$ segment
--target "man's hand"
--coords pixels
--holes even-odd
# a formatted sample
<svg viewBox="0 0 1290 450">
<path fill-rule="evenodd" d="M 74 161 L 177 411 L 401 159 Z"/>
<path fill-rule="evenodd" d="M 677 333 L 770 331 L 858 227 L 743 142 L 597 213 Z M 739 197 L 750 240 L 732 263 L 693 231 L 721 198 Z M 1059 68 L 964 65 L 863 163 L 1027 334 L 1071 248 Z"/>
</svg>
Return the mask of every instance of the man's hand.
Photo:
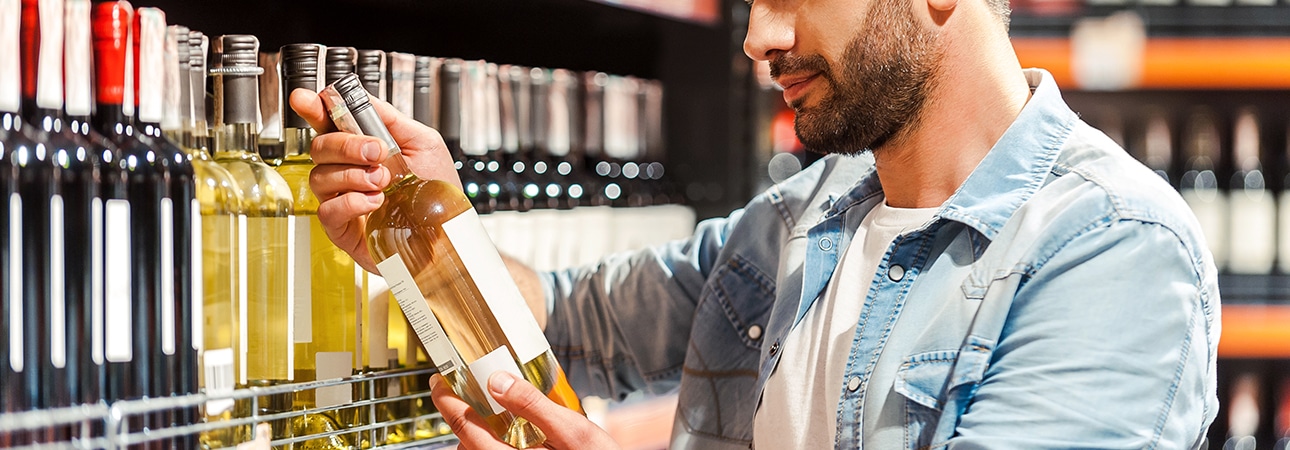
<svg viewBox="0 0 1290 450">
<path fill-rule="evenodd" d="M 492 374 L 489 379 L 488 393 L 502 406 L 512 413 L 529 421 L 543 431 L 547 438 L 544 447 L 558 449 L 615 449 L 620 447 L 607 433 L 585 417 L 550 400 L 528 382 L 507 372 L 502 371 Z M 453 393 L 452 389 L 440 375 L 436 374 L 431 377 L 432 397 L 434 403 L 460 441 L 459 448 L 474 450 L 509 450 L 510 446 L 496 439 L 491 433 L 483 418 Z"/>
<path fill-rule="evenodd" d="M 386 158 L 389 149 L 377 138 L 336 131 L 318 94 L 305 89 L 297 89 L 290 94 L 290 106 L 319 133 L 312 143 L 311 156 L 317 166 L 311 171 L 310 186 L 320 202 L 318 213 L 320 221 L 329 238 L 369 272 L 379 273 L 366 245 L 366 217 L 384 202 L 383 190 L 390 182 L 391 176 L 381 164 Z M 420 178 L 448 181 L 461 189 L 461 183 L 454 166 L 451 155 L 439 133 L 401 113 L 386 102 L 372 97 L 371 102 L 401 150 L 410 170 Z"/>
</svg>

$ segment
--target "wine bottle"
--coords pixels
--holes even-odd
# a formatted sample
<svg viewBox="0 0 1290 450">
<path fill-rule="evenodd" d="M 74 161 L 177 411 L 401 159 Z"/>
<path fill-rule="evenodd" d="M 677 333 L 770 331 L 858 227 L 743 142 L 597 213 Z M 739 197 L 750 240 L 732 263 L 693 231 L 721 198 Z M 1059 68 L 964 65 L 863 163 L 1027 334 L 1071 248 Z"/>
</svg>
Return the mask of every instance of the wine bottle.
<svg viewBox="0 0 1290 450">
<path fill-rule="evenodd" d="M 257 150 L 261 157 L 267 164 L 276 167 L 282 163 L 285 157 L 284 151 L 282 114 L 284 94 L 280 87 L 281 70 L 279 62 L 280 57 L 278 52 L 261 52 L 258 57 L 258 65 L 264 72 L 258 77 L 261 115 L 259 141 L 257 145 Z"/>
<path fill-rule="evenodd" d="M 541 432 L 523 419 L 516 418 L 481 391 L 487 377 L 497 370 L 506 370 L 522 376 L 545 393 L 561 392 L 567 381 L 535 320 L 525 312 L 527 307 L 463 192 L 446 182 L 420 179 L 408 170 L 396 146 L 355 77 L 345 77 L 323 93 L 324 102 L 343 100 L 362 132 L 382 139 L 391 150 L 386 165 L 395 179 L 386 190 L 386 203 L 369 216 L 368 245 L 382 273 L 391 283 L 391 290 L 435 363 L 457 393 L 481 413 L 497 436 L 515 447 L 538 445 L 545 439 Z M 579 411 L 579 405 L 560 395 L 553 399 Z M 482 286 L 472 280 L 486 274 L 490 282 Z M 441 329 L 436 317 L 443 319 L 450 327 Z M 351 118 L 332 116 L 341 125 Z"/>
<path fill-rule="evenodd" d="M 482 181 L 476 175 L 476 169 L 465 166 L 466 156 L 462 149 L 463 121 L 465 114 L 462 93 L 462 59 L 445 59 L 440 66 L 437 78 L 439 82 L 437 117 L 439 125 L 438 129 L 451 155 L 462 182 L 464 191 L 473 204 L 483 192 Z"/>
<path fill-rule="evenodd" d="M 195 198 L 190 201 L 191 251 L 190 269 L 192 274 L 190 317 L 191 352 L 184 357 L 197 359 L 181 361 L 181 367 L 197 368 L 197 380 L 187 378 L 187 383 L 197 382 L 200 389 L 209 395 L 223 395 L 233 391 L 234 305 L 237 278 L 232 261 L 236 218 L 242 203 L 230 174 L 212 160 L 204 149 L 197 147 L 197 135 L 205 135 L 205 126 L 196 131 L 197 115 L 205 116 L 204 97 L 193 95 L 205 91 L 203 86 L 193 87 L 193 71 L 199 74 L 198 80 L 204 81 L 205 56 L 201 47 L 201 34 L 180 26 L 170 26 L 167 33 L 165 70 L 166 106 L 161 128 L 169 141 L 178 144 L 184 160 L 192 166 Z M 205 403 L 206 421 L 211 422 L 231 418 L 232 400 L 218 399 Z M 230 446 L 235 443 L 230 430 L 219 429 L 204 432 L 199 439 L 206 448 Z M 185 391 L 195 391 L 192 386 Z"/>
<path fill-rule="evenodd" d="M 104 162 L 121 164 L 125 172 L 127 202 L 108 200 L 105 206 L 105 248 L 106 262 L 105 355 L 108 365 L 109 398 L 135 398 L 152 396 L 160 391 L 153 384 L 167 376 L 156 372 L 159 349 L 160 324 L 157 320 L 163 299 L 162 238 L 163 200 L 168 198 L 170 190 L 168 180 L 170 160 L 139 140 L 134 125 L 134 88 L 131 78 L 131 30 L 134 11 L 127 1 L 96 3 L 93 13 L 98 108 L 93 118 L 96 129 L 121 149 L 120 159 Z M 121 253 L 129 254 L 130 262 L 123 267 L 129 269 L 129 303 L 121 306 L 117 288 L 112 285 L 122 276 L 114 259 Z M 146 428 L 158 428 L 165 424 L 164 414 L 146 416 L 141 425 Z M 126 336 L 128 345 L 119 345 Z M 150 446 L 161 446 L 155 440 Z"/>
<path fill-rule="evenodd" d="M 605 178 L 610 172 L 611 164 L 606 160 L 607 132 L 607 121 L 606 100 L 608 93 L 609 75 L 601 72 L 588 72 L 583 74 L 584 121 L 584 165 L 577 171 L 583 174 L 582 183 L 571 185 L 568 190 L 571 198 L 579 201 L 579 205 L 586 205 L 575 210 L 582 229 L 586 230 L 578 244 L 578 254 L 574 265 L 591 264 L 611 252 L 613 220 L 613 212 L 610 199 L 605 196 L 606 185 Z"/>
<path fill-rule="evenodd" d="M 65 45 L 64 64 L 66 126 L 86 143 L 86 157 L 92 160 L 96 174 L 84 178 L 93 178 L 94 186 L 67 189 L 69 198 L 76 192 L 91 193 L 88 218 L 72 219 L 71 214 L 86 214 L 68 211 L 67 225 L 77 222 L 88 223 L 89 229 L 74 239 L 88 239 L 88 252 L 78 256 L 71 256 L 72 245 L 68 245 L 69 255 L 64 262 L 80 261 L 81 268 L 69 268 L 68 273 L 80 273 L 82 304 L 80 318 L 73 326 L 86 335 L 79 337 L 81 349 L 75 353 L 80 361 L 77 377 L 80 385 L 79 403 L 93 405 L 106 397 L 104 348 L 105 266 L 104 241 L 105 235 L 104 208 L 107 201 L 125 202 L 127 189 L 121 164 L 112 164 L 121 150 L 90 126 L 90 118 L 92 107 L 92 69 L 91 4 L 89 0 L 68 0 L 65 6 Z M 125 259 L 128 268 L 129 253 L 111 256 Z M 127 230 L 113 227 L 114 232 L 123 233 Z M 75 241 L 68 230 L 68 243 Z M 71 175 L 64 181 L 73 182 Z M 129 294 L 122 295 L 127 303 Z"/>
<path fill-rule="evenodd" d="M 309 152 L 315 132 L 308 123 L 290 108 L 282 108 L 284 159 L 277 169 L 289 185 L 294 196 L 294 241 L 290 244 L 295 254 L 295 369 L 297 382 L 351 377 L 358 362 L 358 311 L 361 304 L 356 301 L 353 279 L 355 264 L 347 254 L 329 241 L 317 216 L 318 200 L 309 188 L 309 173 L 315 167 Z M 317 44 L 294 44 L 281 47 L 282 93 L 286 95 L 297 89 L 316 91 L 321 87 L 326 48 Z M 334 386 L 298 392 L 295 399 L 295 409 L 334 408 L 353 402 L 350 386 Z M 357 423 L 343 423 L 341 417 L 356 418 L 354 414 L 323 413 L 303 415 L 293 419 L 293 427 L 298 436 L 331 432 Z M 309 448 L 327 449 L 351 448 L 348 436 L 341 435 L 307 441 L 301 444 Z"/>
<path fill-rule="evenodd" d="M 1229 267 L 1232 273 L 1243 274 L 1271 274 L 1276 256 L 1276 246 L 1270 245 L 1276 241 L 1276 203 L 1273 195 L 1267 188 L 1260 156 L 1262 148 L 1259 117 L 1252 108 L 1244 108 L 1237 111 L 1233 132 L 1233 155 L 1237 170 L 1232 177 L 1230 187 Z"/>
<path fill-rule="evenodd" d="M 1226 192 L 1220 189 L 1217 173 L 1217 166 L 1221 151 L 1221 147 L 1217 122 L 1213 112 L 1202 109 L 1194 111 L 1188 118 L 1182 144 L 1187 158 L 1185 171 L 1180 180 L 1180 193 L 1195 214 L 1219 270 L 1226 270 L 1228 263 L 1227 197 Z"/>
<path fill-rule="evenodd" d="M 154 347 L 160 349 L 155 370 L 158 378 L 154 395 L 159 396 L 194 394 L 198 392 L 198 354 L 194 339 L 200 338 L 200 334 L 194 334 L 194 318 L 202 314 L 194 302 L 194 294 L 199 292 L 201 279 L 194 274 L 195 262 L 200 262 L 200 254 L 194 252 L 194 241 L 200 241 L 200 209 L 195 195 L 194 167 L 186 153 L 166 137 L 160 122 L 165 121 L 167 79 L 177 80 L 177 42 L 169 45 L 170 35 L 166 25 L 164 12 L 156 8 L 138 8 L 134 22 L 134 83 L 136 87 L 138 112 L 135 123 L 138 139 L 168 161 L 169 198 L 163 198 L 161 206 L 161 229 L 162 301 L 155 320 L 159 324 Z M 194 407 L 172 410 L 166 424 L 173 426 L 183 426 L 196 423 L 198 412 Z M 182 435 L 170 441 L 169 445 L 184 448 L 197 447 L 195 436 Z M 173 74 L 167 75 L 168 66 Z"/>
<path fill-rule="evenodd" d="M 29 396 L 38 388 L 27 384 L 27 372 L 33 364 L 30 360 L 36 356 L 26 354 L 25 347 L 27 336 L 24 318 L 27 314 L 23 300 L 24 243 L 23 198 L 19 188 L 19 159 L 34 152 L 37 145 L 20 116 L 21 94 L 20 83 L 0 83 L 0 143 L 4 143 L 4 150 L 0 152 L 0 196 L 5 204 L 0 210 L 0 253 L 0 282 L 5 283 L 0 289 L 0 327 L 0 335 L 5 340 L 0 349 L 0 412 L 20 412 L 37 406 Z M 22 77 L 19 64 L 20 44 L 18 23 L 21 17 L 21 2 L 17 0 L 1 0 L 0 5 L 0 39 L 0 80 L 18 80 Z M 30 443 L 28 433 L 16 432 L 8 434 L 0 434 L 0 445 L 7 446 L 25 445 Z"/>
<path fill-rule="evenodd" d="M 216 142 L 215 161 L 230 172 L 241 194 L 244 216 L 239 216 L 238 235 L 239 305 L 237 309 L 240 335 L 237 352 L 239 386 L 267 386 L 293 381 L 294 375 L 293 314 L 293 255 L 287 248 L 294 230 L 291 218 L 293 204 L 290 187 L 279 174 L 261 160 L 255 149 L 258 138 L 258 86 L 256 78 L 261 71 L 257 64 L 259 41 L 252 35 L 223 35 L 210 44 L 220 66 L 211 70 L 214 77 Z M 263 397 L 258 401 L 260 415 L 291 411 L 293 402 L 291 393 Z M 279 439 L 291 436 L 289 424 L 284 421 L 272 421 L 273 437 Z M 239 402 L 235 407 L 236 416 L 249 416 L 250 400 Z"/>
<path fill-rule="evenodd" d="M 32 370 L 26 370 L 29 400 L 42 409 L 71 406 L 73 399 L 72 374 L 69 366 L 67 316 L 69 309 L 79 310 L 76 295 L 68 298 L 66 280 L 66 210 L 69 206 L 79 212 L 81 205 L 69 204 L 63 193 L 65 187 L 82 187 L 93 180 L 67 184 L 63 177 L 76 175 L 62 167 L 58 158 L 68 158 L 86 145 L 67 128 L 62 116 L 63 96 L 61 75 L 62 67 L 62 2 L 24 0 L 22 15 L 22 57 L 23 119 L 37 145 L 34 152 L 19 155 L 17 161 L 22 220 L 23 326 L 25 336 L 22 347 Z M 69 429 L 47 429 L 39 431 L 38 442 L 52 442 L 68 438 Z M 82 159 L 75 162 L 77 170 L 86 170 L 86 162 Z M 83 233 L 88 231 L 84 223 L 71 224 Z M 87 204 L 90 198 L 79 198 Z"/>
</svg>

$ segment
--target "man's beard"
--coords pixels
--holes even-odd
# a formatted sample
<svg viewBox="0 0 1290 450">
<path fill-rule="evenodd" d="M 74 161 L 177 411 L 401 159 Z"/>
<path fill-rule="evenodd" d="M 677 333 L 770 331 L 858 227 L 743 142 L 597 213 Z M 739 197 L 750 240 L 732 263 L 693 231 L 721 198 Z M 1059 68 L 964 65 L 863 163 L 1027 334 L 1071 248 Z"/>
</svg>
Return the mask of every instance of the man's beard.
<svg viewBox="0 0 1290 450">
<path fill-rule="evenodd" d="M 830 88 L 827 96 L 811 107 L 804 106 L 806 95 L 791 104 L 796 112 L 795 131 L 807 148 L 820 153 L 856 154 L 867 149 L 876 149 L 916 123 L 933 83 L 942 51 L 937 33 L 921 28 L 906 2 L 898 0 L 878 0 L 873 4 L 864 24 L 842 55 L 840 70 L 834 71 L 821 55 L 785 55 L 771 62 L 771 75 L 817 73 Z"/>
</svg>

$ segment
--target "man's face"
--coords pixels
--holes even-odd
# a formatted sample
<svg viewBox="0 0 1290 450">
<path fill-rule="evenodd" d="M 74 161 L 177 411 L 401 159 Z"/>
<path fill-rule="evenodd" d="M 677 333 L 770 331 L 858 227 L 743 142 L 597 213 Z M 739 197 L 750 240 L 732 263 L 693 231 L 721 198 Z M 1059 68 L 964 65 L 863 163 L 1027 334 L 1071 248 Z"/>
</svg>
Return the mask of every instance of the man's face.
<svg viewBox="0 0 1290 450">
<path fill-rule="evenodd" d="M 756 0 L 769 5 L 755 4 L 745 49 L 754 59 L 769 58 L 772 77 L 785 89 L 784 97 L 797 113 L 795 131 L 807 148 L 824 153 L 852 154 L 879 147 L 917 120 L 937 71 L 941 52 L 940 41 L 935 33 L 919 24 L 907 0 L 872 0 L 866 12 L 854 12 L 867 6 L 854 0 Z M 758 26 L 770 28 L 769 33 L 791 33 L 791 46 L 781 36 L 779 41 L 753 41 L 766 37 L 758 34 L 769 32 Z M 760 6 L 770 10 L 758 12 Z"/>
</svg>

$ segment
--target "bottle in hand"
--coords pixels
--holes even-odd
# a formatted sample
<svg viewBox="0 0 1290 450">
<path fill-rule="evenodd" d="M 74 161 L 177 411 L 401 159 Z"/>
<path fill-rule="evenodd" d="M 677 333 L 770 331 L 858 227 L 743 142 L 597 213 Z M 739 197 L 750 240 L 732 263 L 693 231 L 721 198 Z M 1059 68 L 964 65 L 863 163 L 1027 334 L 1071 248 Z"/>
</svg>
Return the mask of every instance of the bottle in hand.
<svg viewBox="0 0 1290 450">
<path fill-rule="evenodd" d="M 546 439 L 538 428 L 506 411 L 482 390 L 492 372 L 505 370 L 522 376 L 562 405 L 580 411 L 580 406 L 551 351 L 550 347 L 493 245 L 465 194 L 448 182 L 420 179 L 408 170 L 399 149 L 375 111 L 356 76 L 346 76 L 323 92 L 323 99 L 339 129 L 375 136 L 385 142 L 391 153 L 385 164 L 394 179 L 385 190 L 386 202 L 368 217 L 368 247 L 393 293 L 433 361 L 455 392 L 479 412 L 500 439 L 519 448 L 539 445 Z"/>
</svg>

